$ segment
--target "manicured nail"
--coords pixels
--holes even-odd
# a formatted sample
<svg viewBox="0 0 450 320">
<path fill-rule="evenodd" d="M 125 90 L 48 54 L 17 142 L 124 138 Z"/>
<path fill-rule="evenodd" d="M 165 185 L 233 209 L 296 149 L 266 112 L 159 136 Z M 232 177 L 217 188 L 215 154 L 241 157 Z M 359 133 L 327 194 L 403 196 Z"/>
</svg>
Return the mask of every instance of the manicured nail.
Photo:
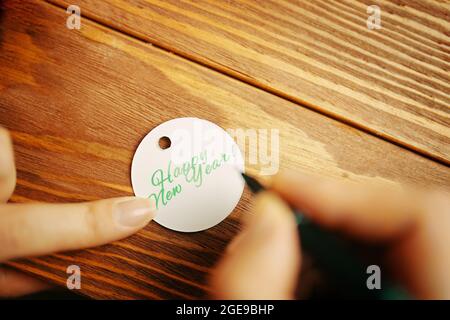
<svg viewBox="0 0 450 320">
<path fill-rule="evenodd" d="M 141 198 L 136 198 L 138 199 L 122 202 L 117 205 L 117 209 L 115 213 L 115 218 L 117 223 L 122 226 L 127 227 L 143 227 L 154 217 L 156 212 L 156 208 L 154 202 L 149 199 Z"/>
</svg>

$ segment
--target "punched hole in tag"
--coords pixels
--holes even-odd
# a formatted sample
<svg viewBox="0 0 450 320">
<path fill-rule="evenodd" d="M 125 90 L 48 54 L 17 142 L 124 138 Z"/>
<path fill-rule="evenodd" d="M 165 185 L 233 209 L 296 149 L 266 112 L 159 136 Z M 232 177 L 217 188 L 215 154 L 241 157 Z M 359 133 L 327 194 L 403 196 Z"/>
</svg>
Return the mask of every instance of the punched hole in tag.
<svg viewBox="0 0 450 320">
<path fill-rule="evenodd" d="M 169 137 L 165 136 L 164 136 L 160 138 L 158 143 L 160 148 L 163 150 L 170 148 L 171 144 L 171 141 Z"/>
</svg>

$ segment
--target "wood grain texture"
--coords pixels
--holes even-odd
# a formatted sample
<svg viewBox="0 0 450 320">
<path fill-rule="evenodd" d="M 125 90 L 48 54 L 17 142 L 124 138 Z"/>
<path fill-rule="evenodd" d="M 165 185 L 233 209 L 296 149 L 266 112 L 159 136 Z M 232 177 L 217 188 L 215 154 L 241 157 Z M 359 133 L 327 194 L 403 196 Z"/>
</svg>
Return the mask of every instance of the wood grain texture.
<svg viewBox="0 0 450 320">
<path fill-rule="evenodd" d="M 309 0 L 273 0 L 263 1 L 241 0 L 220 1 L 212 0 L 75 0 L 48 0 L 65 7 L 69 4 L 79 4 L 83 15 L 225 73 L 268 91 L 394 142 L 447 164 L 450 164 L 450 40 L 450 5 L 448 1 L 419 0 Z M 377 4 L 382 10 L 382 30 L 367 29 L 367 6 Z"/>
<path fill-rule="evenodd" d="M 18 175 L 18 184 L 12 202 L 44 201 L 55 202 L 76 202 L 131 194 L 130 171 L 131 159 L 138 144 L 148 131 L 162 122 L 176 117 L 193 116 L 210 120 L 225 128 L 275 128 L 280 130 L 280 155 L 282 168 L 296 168 L 326 175 L 360 181 L 380 181 L 396 183 L 416 183 L 429 187 L 446 187 L 450 179 L 450 173 L 447 167 L 290 102 L 107 28 L 84 18 L 81 30 L 68 30 L 65 25 L 66 11 L 47 3 L 32 1 L 7 0 L 3 2 L 0 32 L 0 124 L 11 130 L 15 146 Z M 215 227 L 203 232 L 188 234 L 173 232 L 153 223 L 137 234 L 125 240 L 89 250 L 60 253 L 49 256 L 11 262 L 12 266 L 65 286 L 67 265 L 78 264 L 82 271 L 82 293 L 95 298 L 149 298 L 153 299 L 206 297 L 209 293 L 206 279 L 211 268 L 221 255 L 226 244 L 239 229 L 239 220 L 250 212 L 250 195 L 246 190 L 240 203 L 230 217 Z"/>
</svg>

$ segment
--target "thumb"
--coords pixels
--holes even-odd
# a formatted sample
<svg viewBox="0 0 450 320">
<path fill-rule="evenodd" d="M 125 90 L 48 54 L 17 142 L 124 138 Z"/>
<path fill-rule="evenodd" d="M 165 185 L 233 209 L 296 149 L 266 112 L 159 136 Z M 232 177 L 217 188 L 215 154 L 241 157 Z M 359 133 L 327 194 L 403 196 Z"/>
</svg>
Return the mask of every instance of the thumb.
<svg viewBox="0 0 450 320">
<path fill-rule="evenodd" d="M 127 197 L 74 204 L 47 204 L 43 203 L 31 204 L 0 204 L 0 241 L 2 245 L 0 249 L 0 261 L 29 256 L 42 255 L 60 251 L 80 249 L 104 244 L 127 237 L 146 226 L 155 214 L 154 203 L 148 199 Z"/>
<path fill-rule="evenodd" d="M 298 234 L 295 218 L 290 209 L 276 194 L 265 192 L 256 196 L 255 200 L 254 213 L 247 222 L 242 233 L 233 240 L 226 253 L 213 272 L 211 281 L 213 292 L 216 298 L 223 299 L 286 299 L 293 298 L 300 266 L 300 250 Z"/>
<path fill-rule="evenodd" d="M 7 130 L 0 126 L 0 203 L 5 202 L 9 199 L 13 192 L 16 184 L 16 172 L 14 160 L 14 154 L 13 150 L 12 143 L 9 132 Z"/>
</svg>

